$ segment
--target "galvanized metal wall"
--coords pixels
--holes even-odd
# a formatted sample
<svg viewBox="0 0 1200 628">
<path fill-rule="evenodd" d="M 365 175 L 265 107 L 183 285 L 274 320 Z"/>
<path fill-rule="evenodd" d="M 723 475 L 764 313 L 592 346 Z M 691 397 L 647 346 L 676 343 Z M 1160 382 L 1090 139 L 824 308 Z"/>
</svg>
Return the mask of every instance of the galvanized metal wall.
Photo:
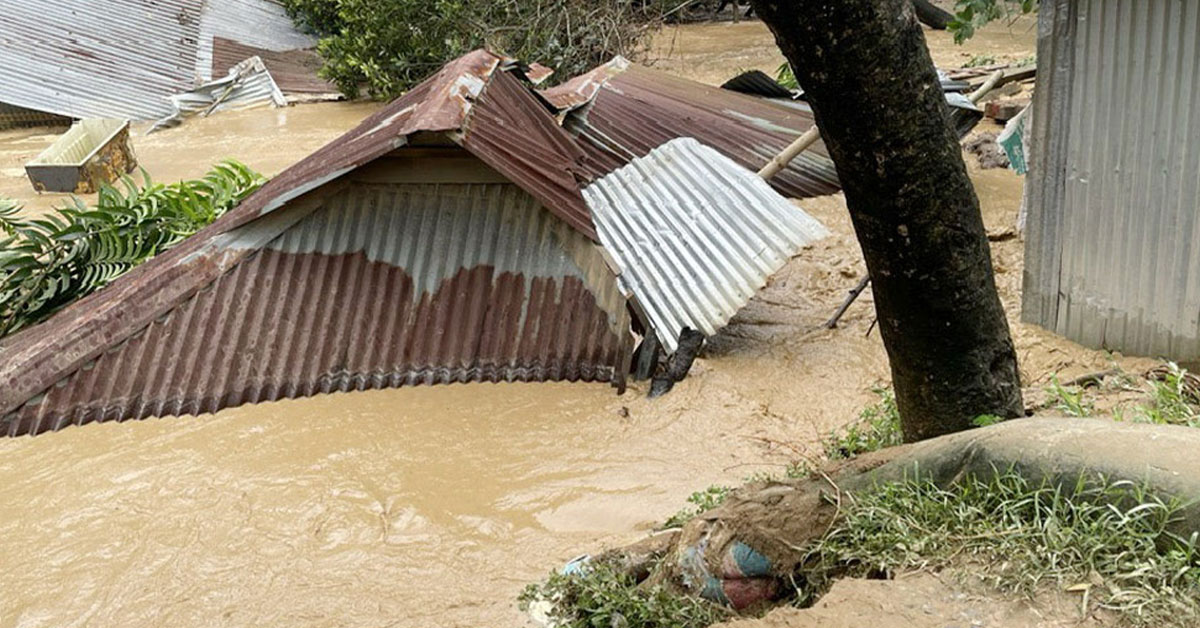
<svg viewBox="0 0 1200 628">
<path fill-rule="evenodd" d="M 544 209 L 529 195 L 513 184 L 378 184 L 354 183 L 193 296 L 6 417 L 8 435 L 40 432 L 86 422 L 208 412 L 245 403 L 336 391 L 469 381 L 556 380 L 623 381 L 629 350 L 628 317 L 614 279 L 589 240 Z M 232 231 L 226 245 L 234 248 L 241 239 Z"/>
<path fill-rule="evenodd" d="M 1200 359 L 1200 0 L 1045 0 L 1041 3 L 1038 47 L 1039 75 L 1031 128 L 1031 166 L 1026 190 L 1029 204 L 1022 318 L 1088 346 L 1182 360 Z"/>
</svg>

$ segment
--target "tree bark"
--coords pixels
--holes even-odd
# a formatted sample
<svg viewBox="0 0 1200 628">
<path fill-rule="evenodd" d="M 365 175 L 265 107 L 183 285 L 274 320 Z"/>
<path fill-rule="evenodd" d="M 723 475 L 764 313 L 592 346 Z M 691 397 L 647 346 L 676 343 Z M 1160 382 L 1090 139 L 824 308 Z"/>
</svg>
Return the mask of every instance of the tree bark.
<svg viewBox="0 0 1200 628">
<path fill-rule="evenodd" d="M 1010 418 L 1023 414 L 1016 355 L 994 281 L 989 247 L 976 196 L 949 120 L 948 108 L 910 0 L 752 0 L 759 15 L 770 27 L 814 110 L 816 122 L 837 170 L 873 285 L 879 326 L 889 358 L 905 439 L 913 441 L 970 428 L 975 417 L 986 413 Z"/>
</svg>

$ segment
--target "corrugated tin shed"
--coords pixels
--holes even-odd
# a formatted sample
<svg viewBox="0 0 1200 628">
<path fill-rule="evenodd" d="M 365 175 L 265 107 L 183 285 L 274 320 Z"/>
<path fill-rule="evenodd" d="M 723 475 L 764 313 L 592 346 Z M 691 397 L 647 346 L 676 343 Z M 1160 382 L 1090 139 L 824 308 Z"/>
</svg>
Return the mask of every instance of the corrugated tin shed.
<svg viewBox="0 0 1200 628">
<path fill-rule="evenodd" d="M 1038 86 L 1032 113 L 1030 168 L 1027 183 L 1028 216 L 1022 318 L 1088 346 L 1181 360 L 1200 360 L 1200 149 L 1200 2 L 1172 0 L 1056 0 L 1042 2 L 1039 15 Z"/>
<path fill-rule="evenodd" d="M 639 66 L 619 57 L 609 63 L 558 86 L 542 91 L 544 97 L 563 112 L 569 112 L 565 126 L 580 137 L 580 145 L 604 172 L 611 171 L 677 137 L 692 137 L 755 172 L 814 124 L 812 113 L 802 102 L 788 107 L 768 100 L 710 86 Z M 800 198 L 832 194 L 840 189 L 834 165 L 820 141 L 792 161 L 787 168 L 771 179 L 770 185 L 787 197 Z"/>
<path fill-rule="evenodd" d="M 802 246 L 829 235 L 825 227 L 778 195 L 761 178 L 692 138 L 679 138 L 652 150 L 648 155 L 595 181 L 583 191 L 599 228 L 601 241 L 617 263 L 622 290 L 644 311 L 666 350 L 673 354 L 684 327 L 712 336 L 731 319 Z"/>
<path fill-rule="evenodd" d="M 173 112 L 168 96 L 186 91 L 211 78 L 213 37 L 222 37 L 269 50 L 287 50 L 314 46 L 314 39 L 295 30 L 280 6 L 270 0 L 56 0 L 52 1 L 0 0 L 0 103 L 76 118 L 110 117 L 146 120 L 160 118 Z"/>
</svg>

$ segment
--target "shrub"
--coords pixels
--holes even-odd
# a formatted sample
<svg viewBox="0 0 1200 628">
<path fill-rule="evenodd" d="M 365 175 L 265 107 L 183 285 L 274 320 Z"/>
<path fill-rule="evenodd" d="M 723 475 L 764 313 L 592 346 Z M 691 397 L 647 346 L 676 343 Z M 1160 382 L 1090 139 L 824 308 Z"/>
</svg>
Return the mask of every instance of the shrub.
<svg viewBox="0 0 1200 628">
<path fill-rule="evenodd" d="M 357 96 L 362 86 L 376 100 L 396 97 L 449 60 L 476 48 L 483 47 L 529 62 L 538 62 L 556 69 L 556 78 L 570 77 L 609 60 L 614 54 L 636 56 L 644 47 L 649 30 L 667 3 L 660 0 L 496 0 L 283 0 L 294 21 L 320 38 L 319 51 L 326 63 L 320 73 L 351 98 Z"/>
</svg>

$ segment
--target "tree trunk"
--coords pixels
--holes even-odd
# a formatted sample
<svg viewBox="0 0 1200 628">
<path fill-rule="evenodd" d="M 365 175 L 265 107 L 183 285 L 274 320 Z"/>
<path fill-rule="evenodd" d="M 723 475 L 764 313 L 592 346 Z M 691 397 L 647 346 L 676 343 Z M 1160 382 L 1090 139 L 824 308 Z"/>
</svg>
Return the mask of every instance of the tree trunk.
<svg viewBox="0 0 1200 628">
<path fill-rule="evenodd" d="M 839 175 L 872 282 L 880 330 L 888 353 L 905 439 L 914 441 L 969 428 L 978 415 L 1020 416 L 1023 412 L 1015 350 L 995 286 L 989 248 L 975 192 L 969 179 L 940 85 L 910 0 L 752 0 L 761 18 L 769 25 L 814 110 L 816 121 Z"/>
<path fill-rule="evenodd" d="M 945 11 L 933 4 L 928 0 L 912 0 L 917 17 L 920 22 L 936 30 L 945 30 L 954 17 L 951 13 Z"/>
</svg>

